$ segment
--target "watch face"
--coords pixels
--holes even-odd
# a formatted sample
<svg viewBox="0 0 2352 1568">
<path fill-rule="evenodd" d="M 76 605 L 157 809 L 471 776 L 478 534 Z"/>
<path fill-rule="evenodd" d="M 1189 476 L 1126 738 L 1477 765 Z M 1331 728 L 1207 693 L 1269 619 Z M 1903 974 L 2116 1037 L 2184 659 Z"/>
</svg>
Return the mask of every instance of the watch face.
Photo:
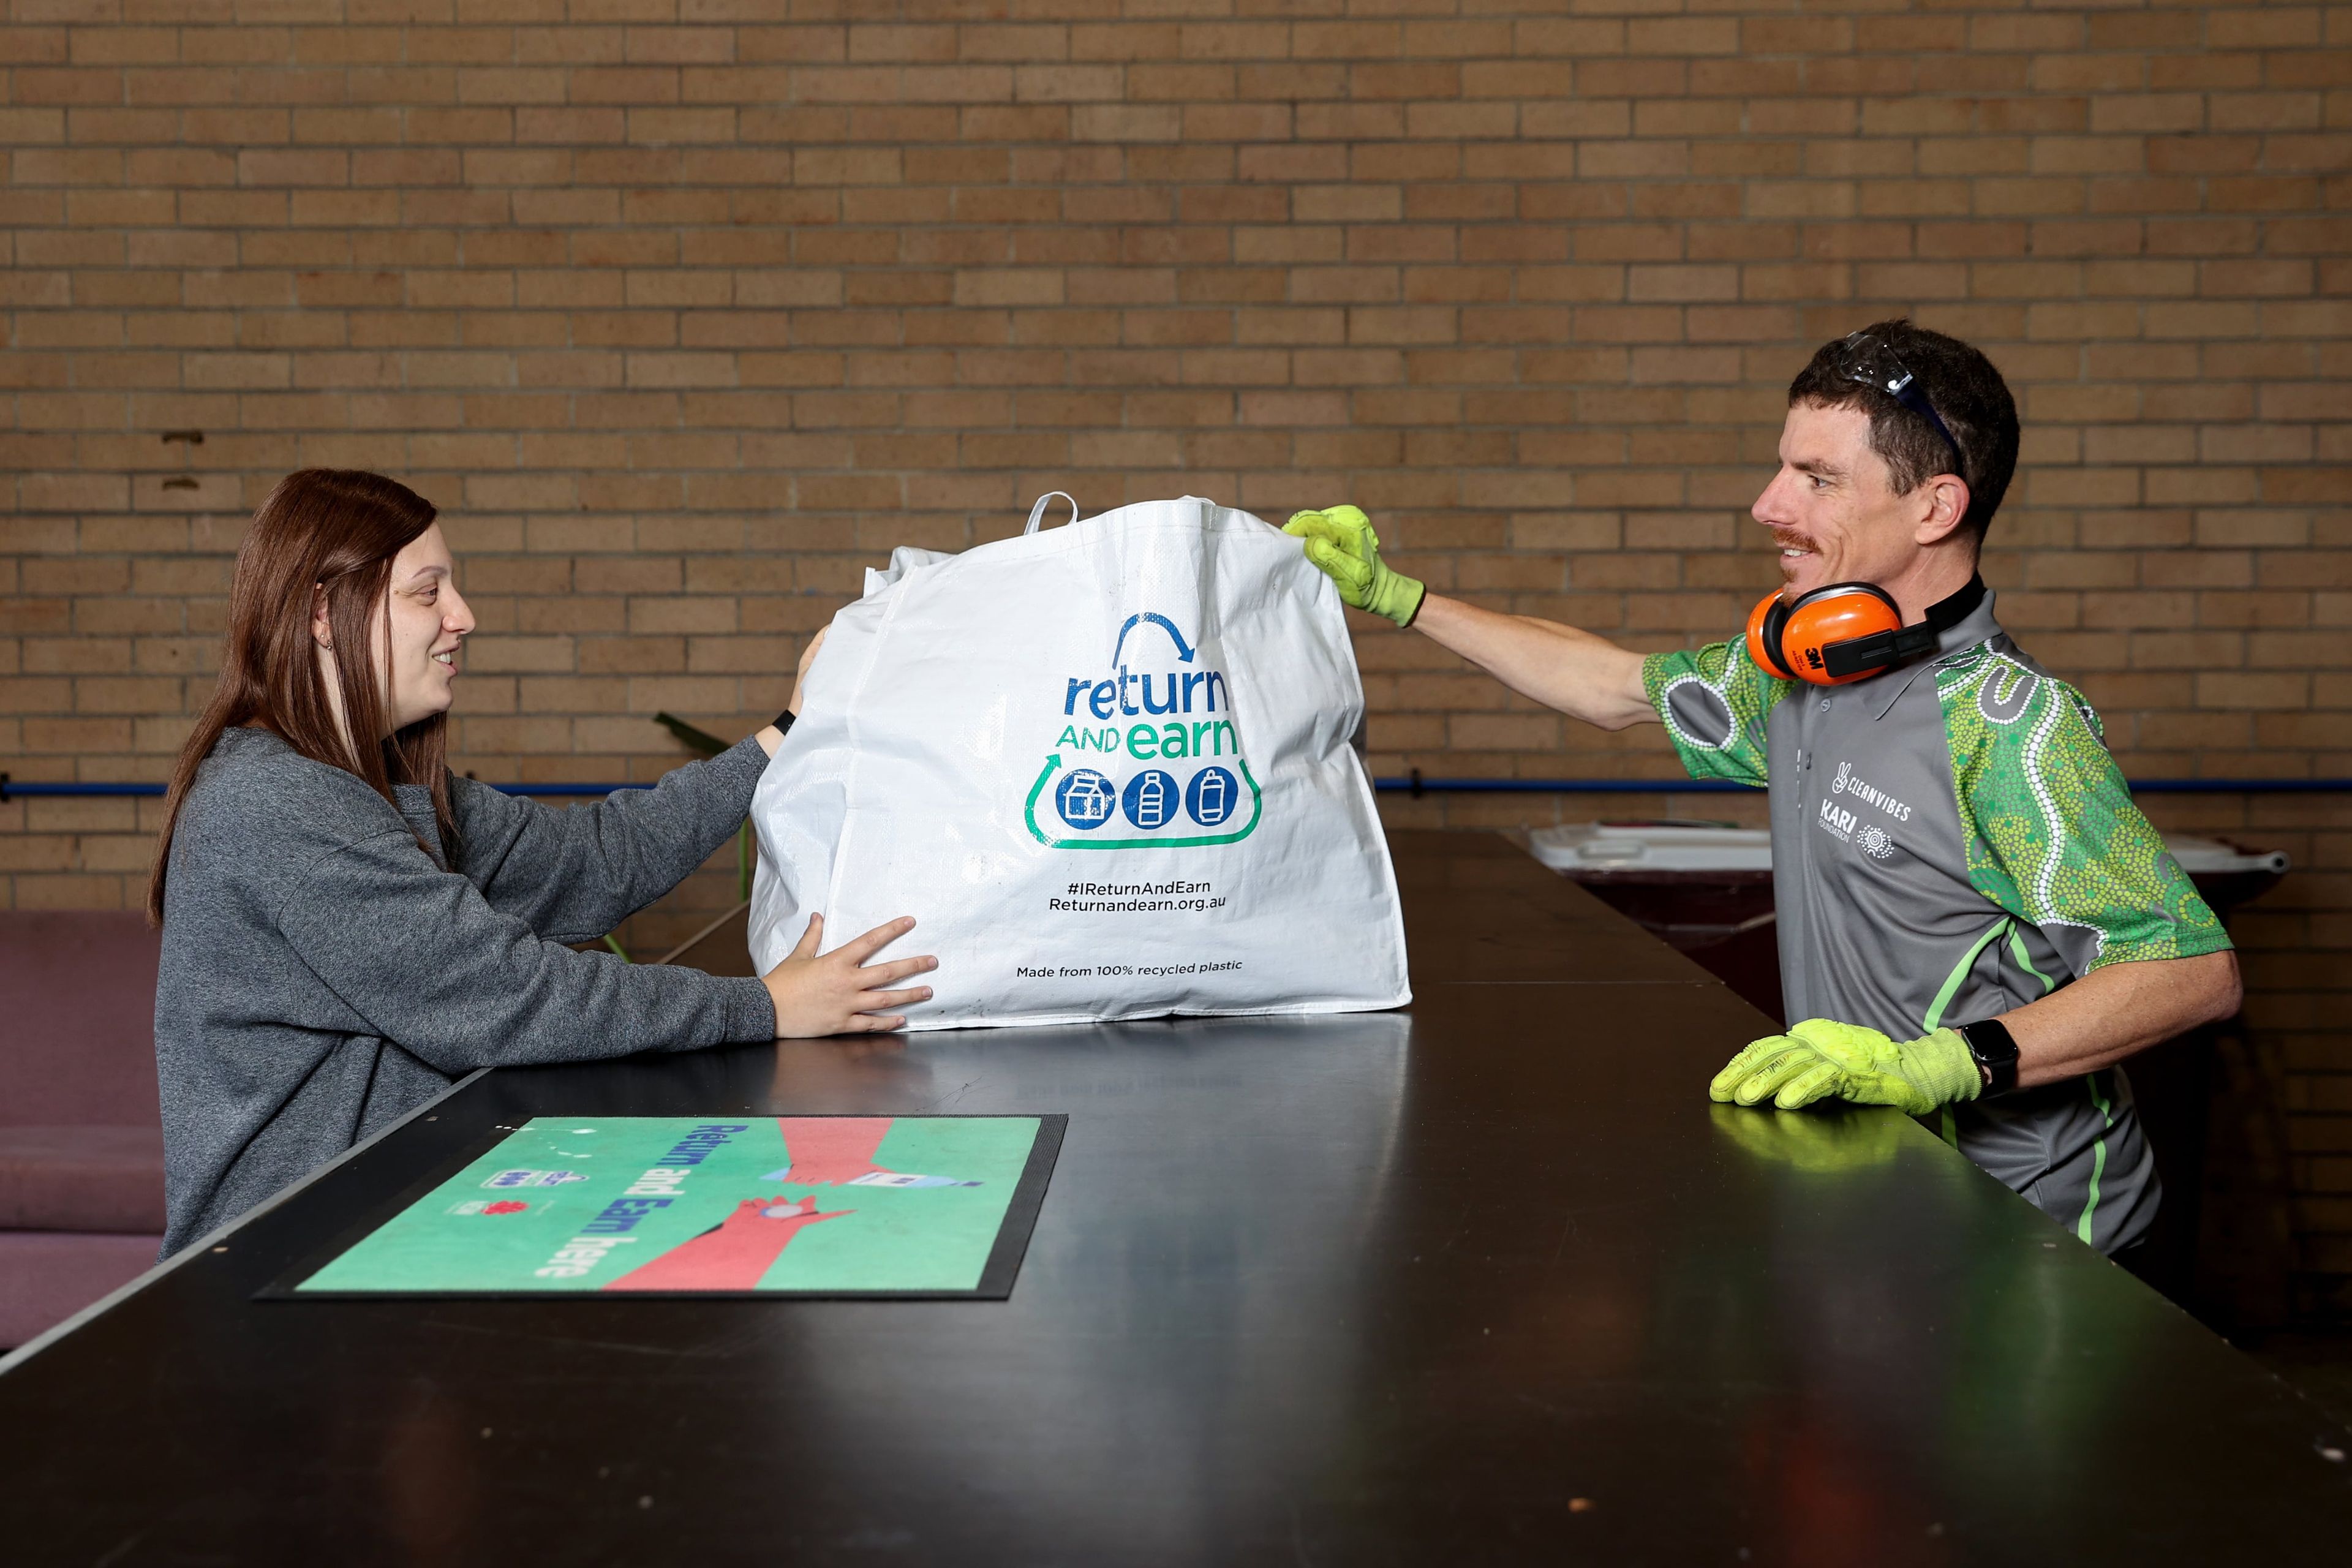
<svg viewBox="0 0 2352 1568">
<path fill-rule="evenodd" d="M 1964 1026 L 1961 1032 L 1972 1056 L 1982 1063 L 2013 1063 L 2020 1054 L 2016 1044 L 2004 1026 L 1996 1026 L 1989 1028 L 1980 1024 Z"/>
<path fill-rule="evenodd" d="M 1996 1024 L 1964 1026 L 1960 1031 L 1982 1078 L 1981 1095 L 1989 1097 L 2005 1094 L 2016 1087 L 2019 1065 L 2019 1050 L 2013 1038 L 2003 1026 Z"/>
</svg>

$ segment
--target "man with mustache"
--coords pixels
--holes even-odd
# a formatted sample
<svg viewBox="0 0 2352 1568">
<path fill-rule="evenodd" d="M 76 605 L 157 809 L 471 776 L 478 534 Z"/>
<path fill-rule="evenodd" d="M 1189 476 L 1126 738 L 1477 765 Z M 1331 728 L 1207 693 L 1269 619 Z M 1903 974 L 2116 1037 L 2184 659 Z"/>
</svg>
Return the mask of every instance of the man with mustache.
<svg viewBox="0 0 2352 1568">
<path fill-rule="evenodd" d="M 1790 385 L 1776 474 L 1750 510 L 1778 544 L 1782 587 L 1755 611 L 1747 638 L 1644 658 L 1570 626 L 1486 610 L 1433 593 L 1383 563 L 1370 523 L 1352 506 L 1297 514 L 1287 526 L 1349 603 L 1423 632 L 1527 697 L 1608 730 L 1660 721 L 1691 775 L 1769 788 L 1780 971 L 1790 1028 L 1741 1049 L 1709 1086 L 1716 1100 L 1791 1110 L 1825 1099 L 1899 1107 L 2089 1244 L 2126 1257 L 2146 1237 L 2159 1198 L 2154 1165 L 2120 1062 L 2141 1048 L 2236 1011 L 2242 989 L 2229 939 L 2131 798 L 2088 703 L 2011 641 L 1975 569 L 1984 537 L 2013 473 L 2020 438 L 2014 402 L 1998 370 L 1973 346 L 1896 319 L 1822 346 Z"/>
</svg>

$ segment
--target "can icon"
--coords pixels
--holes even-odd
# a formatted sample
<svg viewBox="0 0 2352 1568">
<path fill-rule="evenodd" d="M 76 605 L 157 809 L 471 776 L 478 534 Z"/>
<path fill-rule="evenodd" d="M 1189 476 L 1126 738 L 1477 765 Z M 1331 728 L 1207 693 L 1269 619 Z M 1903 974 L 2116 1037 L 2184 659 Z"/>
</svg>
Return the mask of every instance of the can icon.
<svg viewBox="0 0 2352 1568">
<path fill-rule="evenodd" d="M 1232 814 L 1239 798 L 1239 787 L 1234 774 L 1223 768 L 1213 766 L 1203 769 L 1192 779 L 1185 792 L 1186 809 L 1194 820 L 1204 827 L 1223 825 Z"/>
</svg>

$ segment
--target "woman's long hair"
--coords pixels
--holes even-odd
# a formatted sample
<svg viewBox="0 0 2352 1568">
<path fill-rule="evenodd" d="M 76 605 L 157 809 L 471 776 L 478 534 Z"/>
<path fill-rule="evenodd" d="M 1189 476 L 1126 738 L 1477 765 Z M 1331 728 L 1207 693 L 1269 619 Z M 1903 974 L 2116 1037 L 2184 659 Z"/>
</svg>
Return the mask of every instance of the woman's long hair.
<svg viewBox="0 0 2352 1568">
<path fill-rule="evenodd" d="M 435 523 L 436 508 L 395 480 L 363 470 L 305 469 L 286 476 L 259 507 L 237 556 L 218 686 L 181 752 L 170 784 L 147 900 L 149 919 L 160 925 L 176 820 L 199 769 L 227 728 L 253 724 L 268 728 L 305 758 L 356 774 L 391 803 L 395 782 L 428 786 L 443 844 L 453 856 L 457 843 L 447 788 L 446 714 L 435 714 L 377 743 L 384 727 L 378 657 L 390 630 L 388 588 L 394 557 Z M 339 724 L 310 629 L 315 589 L 324 588 L 343 724 Z"/>
</svg>

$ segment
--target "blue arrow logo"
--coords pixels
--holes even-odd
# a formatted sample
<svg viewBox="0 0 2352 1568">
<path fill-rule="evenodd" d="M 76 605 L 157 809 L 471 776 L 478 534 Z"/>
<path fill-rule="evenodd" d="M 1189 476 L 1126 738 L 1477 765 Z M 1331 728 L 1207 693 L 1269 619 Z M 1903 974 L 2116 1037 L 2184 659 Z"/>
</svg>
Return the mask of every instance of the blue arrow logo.
<svg viewBox="0 0 2352 1568">
<path fill-rule="evenodd" d="M 1139 624 L 1147 622 L 1153 623 L 1165 629 L 1176 647 L 1181 663 L 1193 662 L 1194 652 L 1171 620 L 1157 613 L 1146 612 L 1130 616 L 1121 626 L 1115 645 L 1112 665 L 1118 665 L 1125 637 Z"/>
</svg>

